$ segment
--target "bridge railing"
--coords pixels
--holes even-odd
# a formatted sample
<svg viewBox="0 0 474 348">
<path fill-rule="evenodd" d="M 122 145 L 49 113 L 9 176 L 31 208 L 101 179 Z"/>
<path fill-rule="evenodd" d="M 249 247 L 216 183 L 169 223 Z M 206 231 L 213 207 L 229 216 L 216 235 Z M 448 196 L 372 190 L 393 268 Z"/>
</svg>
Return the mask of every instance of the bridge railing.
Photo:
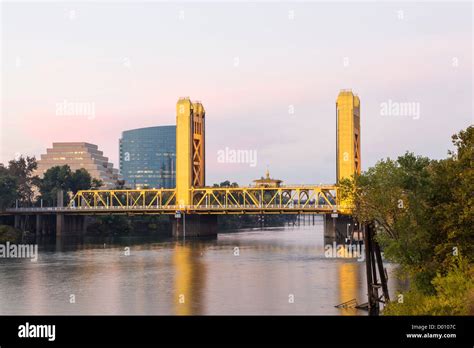
<svg viewBox="0 0 474 348">
<path fill-rule="evenodd" d="M 84 190 L 76 193 L 66 207 L 32 208 L 19 208 L 13 210 L 18 212 L 27 211 L 33 212 L 62 211 L 73 211 L 77 212 L 96 211 L 162 211 L 167 213 L 179 210 L 187 211 L 204 212 L 208 211 L 218 213 L 246 211 L 258 211 L 295 212 L 299 211 L 328 212 L 334 212 L 344 210 L 338 205 L 337 194 L 337 187 L 329 185 L 320 186 L 310 185 L 302 185 L 298 186 L 264 187 L 214 187 L 192 188 L 190 192 L 192 204 L 187 206 L 177 205 L 175 189 L 146 189 L 124 190 Z"/>
<path fill-rule="evenodd" d="M 306 186 L 260 187 L 240 187 L 236 188 L 228 187 L 215 187 L 195 188 L 191 189 L 191 193 L 193 205 L 198 208 L 212 206 L 217 206 L 222 209 L 235 208 L 245 208 L 249 206 L 254 206 L 264 209 L 290 209 L 313 208 L 323 207 L 329 209 L 336 209 L 337 203 L 337 188 L 334 186 Z"/>
<path fill-rule="evenodd" d="M 304 185 L 300 186 L 268 187 L 214 187 L 192 188 L 190 192 L 193 209 L 203 209 L 215 206 L 220 209 L 240 208 L 244 209 L 253 208 L 271 208 L 280 209 L 328 207 L 335 208 L 337 204 L 337 190 L 335 186 L 315 186 Z M 173 209 L 177 206 L 175 189 L 141 189 L 137 190 L 92 190 L 78 191 L 69 203 L 67 207 L 108 207 L 131 208 L 139 206 L 148 208 Z"/>
<path fill-rule="evenodd" d="M 260 211 L 269 211 L 274 210 L 280 212 L 285 212 L 289 213 L 293 211 L 295 212 L 306 211 L 312 212 L 317 211 L 322 211 L 331 212 L 336 211 L 339 207 L 332 205 L 319 205 L 311 206 L 303 204 L 286 207 L 282 207 L 278 205 L 266 205 L 266 206 L 246 204 L 247 205 L 228 205 L 224 208 L 219 205 L 202 205 L 198 206 L 190 205 L 169 205 L 165 207 L 157 206 L 144 206 L 140 205 L 130 206 L 99 206 L 91 207 L 87 206 L 45 207 L 8 208 L 5 212 L 16 213 L 41 213 L 56 212 L 60 213 L 75 212 L 104 212 L 108 211 L 113 212 L 126 211 L 145 211 L 150 212 L 154 211 L 169 212 L 183 211 L 186 212 L 211 211 L 221 212 Z"/>
<path fill-rule="evenodd" d="M 70 201 L 67 207 L 74 208 L 86 207 L 91 208 L 105 207 L 110 208 L 114 207 L 128 209 L 140 206 L 150 208 L 156 207 L 162 209 L 168 208 L 172 209 L 176 204 L 176 189 L 136 189 L 134 190 L 84 190 L 78 191 Z"/>
</svg>

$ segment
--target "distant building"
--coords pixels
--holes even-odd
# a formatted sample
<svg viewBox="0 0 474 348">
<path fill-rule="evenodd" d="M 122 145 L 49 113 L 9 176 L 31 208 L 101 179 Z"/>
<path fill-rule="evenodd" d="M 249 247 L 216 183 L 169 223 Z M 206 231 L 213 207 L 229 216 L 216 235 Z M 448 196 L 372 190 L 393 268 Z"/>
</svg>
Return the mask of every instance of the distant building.
<svg viewBox="0 0 474 348">
<path fill-rule="evenodd" d="M 157 126 L 124 131 L 119 142 L 120 162 L 120 172 L 128 187 L 135 188 L 174 188 L 176 180 L 176 126 Z"/>
<path fill-rule="evenodd" d="M 254 181 L 256 187 L 266 187 L 264 188 L 271 187 L 280 187 L 282 182 L 282 180 L 281 180 L 270 178 L 270 174 L 267 168 L 266 174 L 266 178 L 262 177 L 259 179 L 253 180 L 253 183 Z"/>
<path fill-rule="evenodd" d="M 113 164 L 108 161 L 108 157 L 103 156 L 103 152 L 98 150 L 98 146 L 96 145 L 84 142 L 62 142 L 58 143 L 53 143 L 53 148 L 48 148 L 46 154 L 42 154 L 38 164 L 36 174 L 42 177 L 47 170 L 55 166 L 59 166 L 68 165 L 72 171 L 82 168 L 86 169 L 92 177 L 101 180 L 104 184 L 103 188 L 114 188 L 119 177 L 118 173 L 118 169 L 113 168 Z"/>
</svg>

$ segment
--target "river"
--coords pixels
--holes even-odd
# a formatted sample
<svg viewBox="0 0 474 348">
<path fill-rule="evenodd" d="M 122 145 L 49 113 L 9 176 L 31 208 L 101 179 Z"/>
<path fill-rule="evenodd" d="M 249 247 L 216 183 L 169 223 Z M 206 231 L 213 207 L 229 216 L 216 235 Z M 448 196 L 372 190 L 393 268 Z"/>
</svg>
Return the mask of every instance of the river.
<svg viewBox="0 0 474 348">
<path fill-rule="evenodd" d="M 366 311 L 350 308 L 335 308 L 337 304 L 353 299 L 361 303 L 366 302 L 365 263 L 353 258 L 326 258 L 324 251 L 322 222 L 318 221 L 316 225 L 248 230 L 219 234 L 217 239 L 203 240 L 144 240 L 130 237 L 113 240 L 87 240 L 59 241 L 55 244 L 40 244 L 38 260 L 34 262 L 28 259 L 0 259 L 0 315 L 98 314 L 163 315 L 209 314 L 230 315 L 258 314 L 289 315 L 367 315 Z M 400 286 L 392 275 L 395 266 L 386 263 L 389 275 L 389 287 L 392 294 Z"/>
</svg>

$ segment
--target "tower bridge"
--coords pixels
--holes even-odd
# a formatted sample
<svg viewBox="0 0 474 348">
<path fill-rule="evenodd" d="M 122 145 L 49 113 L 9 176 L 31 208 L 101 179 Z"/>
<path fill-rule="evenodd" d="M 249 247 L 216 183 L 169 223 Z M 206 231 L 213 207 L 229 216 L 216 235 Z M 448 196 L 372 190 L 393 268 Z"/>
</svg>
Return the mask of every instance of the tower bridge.
<svg viewBox="0 0 474 348">
<path fill-rule="evenodd" d="M 349 90 L 343 90 L 339 93 L 336 103 L 337 132 L 336 137 L 336 183 L 328 185 L 300 185 L 269 187 L 206 187 L 205 146 L 205 126 L 206 112 L 201 102 L 193 102 L 188 98 L 179 98 L 176 107 L 176 187 L 172 189 L 128 189 L 106 190 L 79 190 L 65 205 L 60 198 L 56 207 L 26 208 L 17 207 L 6 210 L 6 214 L 15 215 L 15 225 L 20 225 L 21 218 L 36 217 L 36 232 L 40 232 L 44 226 L 44 216 L 54 216 L 56 235 L 63 233 L 84 231 L 86 225 L 84 217 L 90 215 L 119 214 L 133 215 L 140 214 L 168 214 L 173 222 L 173 234 L 178 236 L 185 233 L 189 236 L 197 236 L 217 233 L 217 215 L 230 214 L 325 214 L 325 237 L 335 237 L 337 229 L 345 231 L 351 220 L 351 202 L 345 201 L 339 198 L 337 185 L 340 180 L 361 172 L 360 120 L 360 99 Z"/>
</svg>

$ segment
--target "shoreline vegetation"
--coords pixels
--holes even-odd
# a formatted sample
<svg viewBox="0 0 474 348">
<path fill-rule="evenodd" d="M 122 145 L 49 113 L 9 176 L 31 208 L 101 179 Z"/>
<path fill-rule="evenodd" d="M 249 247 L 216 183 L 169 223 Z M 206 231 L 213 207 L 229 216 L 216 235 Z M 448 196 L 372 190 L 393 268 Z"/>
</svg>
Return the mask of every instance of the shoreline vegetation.
<svg viewBox="0 0 474 348">
<path fill-rule="evenodd" d="M 102 216 L 98 218 L 88 226 L 86 236 L 157 236 L 161 235 L 166 236 L 171 235 L 171 224 L 169 216 L 160 215 L 154 216 L 130 216 L 113 215 L 109 216 Z M 227 216 L 218 216 L 218 230 L 226 232 L 247 228 L 270 227 L 280 227 L 295 221 L 295 216 L 291 215 L 283 215 L 265 216 L 263 220 L 261 216 L 257 215 L 231 215 Z"/>
<path fill-rule="evenodd" d="M 389 159 L 382 160 L 359 176 L 347 179 L 340 183 L 340 197 L 354 202 L 354 215 L 360 223 L 374 223 L 377 231 L 376 237 L 383 249 L 385 259 L 399 264 L 399 276 L 409 278 L 410 290 L 396 295 L 384 310 L 384 315 L 474 315 L 474 168 L 474 126 L 469 127 L 451 137 L 455 151 L 448 151 L 448 157 L 440 160 L 434 160 L 407 152 L 395 160 Z"/>
</svg>

